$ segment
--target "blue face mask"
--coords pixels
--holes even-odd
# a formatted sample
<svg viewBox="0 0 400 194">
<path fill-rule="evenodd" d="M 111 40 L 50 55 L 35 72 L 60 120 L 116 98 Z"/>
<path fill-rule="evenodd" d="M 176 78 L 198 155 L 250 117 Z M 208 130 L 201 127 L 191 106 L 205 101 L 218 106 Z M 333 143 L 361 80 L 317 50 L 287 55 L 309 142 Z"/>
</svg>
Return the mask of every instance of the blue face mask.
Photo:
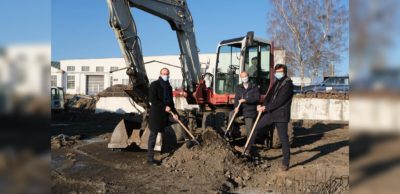
<svg viewBox="0 0 400 194">
<path fill-rule="evenodd" d="M 245 77 L 241 78 L 243 83 L 248 83 L 249 78 L 248 77 Z"/>
<path fill-rule="evenodd" d="M 275 75 L 275 77 L 279 80 L 283 78 L 284 77 L 284 73 L 282 72 L 276 72 Z"/>
<path fill-rule="evenodd" d="M 161 77 L 163 80 L 164 81 L 168 81 L 169 77 L 168 75 L 161 75 Z"/>
</svg>

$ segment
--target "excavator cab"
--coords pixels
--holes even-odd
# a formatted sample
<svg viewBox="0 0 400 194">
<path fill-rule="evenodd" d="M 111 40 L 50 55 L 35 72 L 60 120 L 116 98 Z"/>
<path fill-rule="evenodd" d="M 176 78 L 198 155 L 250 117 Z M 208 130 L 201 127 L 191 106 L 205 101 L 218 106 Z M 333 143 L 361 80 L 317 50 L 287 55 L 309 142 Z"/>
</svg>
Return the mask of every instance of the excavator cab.
<svg viewBox="0 0 400 194">
<path fill-rule="evenodd" d="M 64 92 L 62 87 L 51 87 L 51 110 L 54 111 L 59 111 L 64 110 Z"/>
<path fill-rule="evenodd" d="M 239 76 L 240 72 L 244 71 L 248 72 L 250 82 L 258 85 L 260 89 L 260 94 L 265 94 L 270 86 L 271 85 L 270 74 L 273 67 L 273 60 L 272 43 L 257 37 L 253 37 L 252 32 L 249 32 L 247 36 L 221 41 L 217 50 L 217 58 L 213 82 L 211 85 L 213 89 L 209 97 L 210 103 L 214 105 L 232 104 L 233 102 L 236 86 L 241 83 Z"/>
</svg>

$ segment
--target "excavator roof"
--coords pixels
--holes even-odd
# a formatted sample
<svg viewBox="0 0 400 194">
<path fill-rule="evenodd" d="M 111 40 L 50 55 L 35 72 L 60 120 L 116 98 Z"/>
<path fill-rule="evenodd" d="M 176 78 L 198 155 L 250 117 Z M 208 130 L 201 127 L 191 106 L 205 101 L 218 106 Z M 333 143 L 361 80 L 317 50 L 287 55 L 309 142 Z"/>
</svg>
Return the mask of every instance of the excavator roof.
<svg viewBox="0 0 400 194">
<path fill-rule="evenodd" d="M 241 43 L 241 42 L 245 37 L 246 36 L 241 36 L 243 37 L 240 37 L 224 40 L 220 42 L 220 46 L 221 45 L 236 43 Z M 271 44 L 271 42 L 264 39 L 258 37 L 254 37 L 253 40 L 258 42 L 262 42 L 267 44 Z"/>
</svg>

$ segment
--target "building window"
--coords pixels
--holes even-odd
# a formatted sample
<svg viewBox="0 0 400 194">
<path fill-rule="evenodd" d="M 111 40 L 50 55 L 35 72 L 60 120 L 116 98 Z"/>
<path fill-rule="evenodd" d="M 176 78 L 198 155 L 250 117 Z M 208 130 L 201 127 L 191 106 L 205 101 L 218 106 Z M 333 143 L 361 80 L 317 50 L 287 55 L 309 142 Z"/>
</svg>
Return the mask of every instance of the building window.
<svg viewBox="0 0 400 194">
<path fill-rule="evenodd" d="M 124 85 L 128 85 L 129 83 L 129 79 L 122 79 L 122 84 Z"/>
<path fill-rule="evenodd" d="M 67 66 L 67 71 L 71 72 L 75 71 L 75 66 Z"/>
<path fill-rule="evenodd" d="M 89 66 L 82 66 L 81 69 L 82 72 L 88 72 L 89 70 Z"/>
<path fill-rule="evenodd" d="M 118 70 L 118 67 L 110 67 L 110 71 L 113 71 Z"/>
<path fill-rule="evenodd" d="M 67 89 L 74 89 L 75 87 L 75 76 L 67 76 Z"/>
<path fill-rule="evenodd" d="M 104 67 L 102 66 L 96 66 L 96 72 L 104 72 Z"/>
<path fill-rule="evenodd" d="M 118 79 L 113 79 L 114 82 L 118 82 Z"/>
<path fill-rule="evenodd" d="M 57 87 L 57 76 L 55 75 L 51 75 L 51 87 Z"/>
</svg>

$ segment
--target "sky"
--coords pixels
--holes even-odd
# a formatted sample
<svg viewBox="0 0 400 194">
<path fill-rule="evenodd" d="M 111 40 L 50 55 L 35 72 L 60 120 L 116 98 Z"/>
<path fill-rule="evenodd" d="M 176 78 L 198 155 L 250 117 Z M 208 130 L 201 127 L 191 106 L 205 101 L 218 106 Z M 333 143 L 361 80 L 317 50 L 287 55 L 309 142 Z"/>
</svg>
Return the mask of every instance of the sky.
<svg viewBox="0 0 400 194">
<path fill-rule="evenodd" d="M 52 60 L 95 58 L 122 57 L 116 38 L 108 23 L 109 14 L 106 0 L 23 0 L 23 7 L 21 1 L 4 1 L 0 7 L 0 23 L 9 25 L 7 30 L 0 30 L 0 45 L 22 42 L 51 42 L 52 48 Z M 249 31 L 254 31 L 256 36 L 269 39 L 267 32 L 267 14 L 271 8 L 267 0 L 187 0 L 194 21 L 197 43 L 201 53 L 215 53 L 217 45 L 221 40 L 233 38 L 245 35 Z M 142 46 L 144 56 L 179 54 L 179 48 L 175 32 L 170 27 L 166 21 L 132 7 L 131 11 L 135 20 Z M 348 52 L 344 52 L 342 61 L 337 66 L 337 72 L 342 74 L 348 72 Z"/>
<path fill-rule="evenodd" d="M 0 24 L 3 24 L 0 28 L 0 45 L 5 45 L 27 43 L 50 43 L 51 39 L 51 0 L 22 0 L 17 1 L 13 0 L 3 0 L 0 4 Z"/>
<path fill-rule="evenodd" d="M 118 57 L 122 56 L 112 29 L 108 26 L 108 9 L 105 0 L 94 3 L 86 1 L 76 0 L 54 0 L 52 6 L 52 31 L 53 59 L 83 58 L 98 57 Z M 269 8 L 266 0 L 256 0 L 251 2 L 242 0 L 188 0 L 188 4 L 194 20 L 197 43 L 201 53 L 215 53 L 218 42 L 224 39 L 228 39 L 245 35 L 249 31 L 254 30 L 256 35 L 266 38 L 266 24 L 267 20 L 266 13 Z M 138 29 L 138 33 L 142 43 L 144 56 L 155 55 L 179 54 L 179 49 L 176 34 L 170 27 L 168 23 L 162 19 L 132 7 L 131 11 Z"/>
</svg>

